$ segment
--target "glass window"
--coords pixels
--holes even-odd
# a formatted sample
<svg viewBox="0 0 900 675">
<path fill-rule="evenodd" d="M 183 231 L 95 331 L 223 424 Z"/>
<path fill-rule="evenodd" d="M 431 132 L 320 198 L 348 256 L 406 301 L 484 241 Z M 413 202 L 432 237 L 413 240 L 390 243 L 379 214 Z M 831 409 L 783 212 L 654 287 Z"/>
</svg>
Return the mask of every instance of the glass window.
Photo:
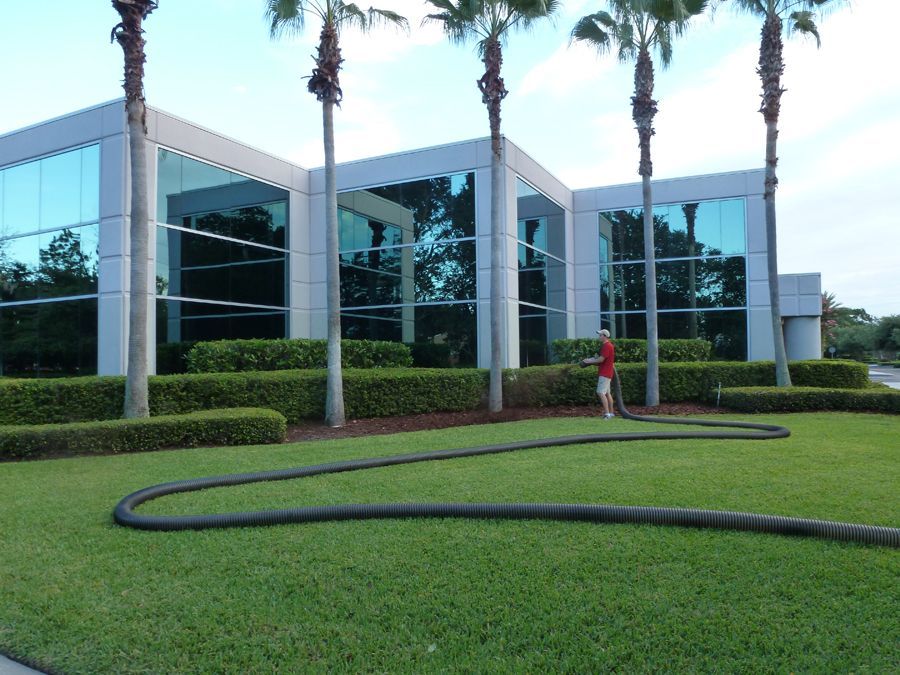
<svg viewBox="0 0 900 675">
<path fill-rule="evenodd" d="M 547 252 L 561 259 L 565 259 L 565 213 L 563 208 L 519 179 L 517 177 L 517 211 L 518 237 L 519 241 Z"/>
<path fill-rule="evenodd" d="M 440 305 L 397 306 L 388 308 L 343 310 L 341 315 L 342 337 L 350 339 L 360 339 L 401 341 L 411 345 L 417 363 L 422 365 L 475 367 L 477 359 L 476 307 L 474 303 L 456 303 Z"/>
<path fill-rule="evenodd" d="M 40 224 L 39 218 L 40 206 L 40 162 L 35 161 L 4 170 L 4 236 L 11 236 L 20 233 L 38 231 Z"/>
<path fill-rule="evenodd" d="M 286 247 L 286 232 L 288 217 L 288 190 L 258 181 L 185 157 L 161 148 L 158 157 L 157 221 L 255 243 L 282 248 Z"/>
<path fill-rule="evenodd" d="M 519 333 L 520 367 L 540 365 L 545 365 L 550 362 L 550 346 L 554 340 L 567 338 L 567 322 L 565 313 L 538 309 L 520 305 Z"/>
<path fill-rule="evenodd" d="M 653 212 L 654 242 L 656 259 L 677 257 L 712 256 L 740 254 L 746 252 L 744 205 L 744 199 L 731 199 L 655 206 Z M 634 261 L 644 259 L 643 228 L 643 209 L 635 208 L 600 213 L 600 236 L 608 238 L 611 244 L 613 261 Z"/>
<path fill-rule="evenodd" d="M 99 220 L 99 145 L 93 145 L 80 149 L 66 152 L 5 169 L 0 172 L 0 238 Z"/>
<path fill-rule="evenodd" d="M 414 302 L 436 302 L 450 300 L 466 300 L 475 298 L 475 242 L 457 242 L 449 244 L 428 244 L 410 247 L 372 250 L 341 254 L 341 302 L 343 307 L 353 307 Z"/>
<path fill-rule="evenodd" d="M 745 310 L 732 310 L 716 311 L 658 312 L 658 334 L 660 339 L 701 339 L 709 341 L 712 345 L 715 358 L 725 360 L 747 360 L 747 314 Z M 613 338 L 646 338 L 646 315 L 642 312 L 626 314 L 604 314 L 603 319 L 604 325 L 609 325 Z"/>
<path fill-rule="evenodd" d="M 81 198 L 82 194 L 81 175 L 82 163 L 81 150 L 46 158 L 41 161 L 40 202 L 40 229 L 48 229 L 81 222 Z"/>
<path fill-rule="evenodd" d="M 273 338 L 284 338 L 286 334 L 287 311 L 281 310 L 266 310 L 207 303 L 157 299 L 157 344 L 230 339 Z"/>
<path fill-rule="evenodd" d="M 365 221 L 371 220 L 388 225 L 396 229 L 386 231 L 385 246 L 400 243 L 425 242 L 474 237 L 475 232 L 474 185 L 474 173 L 469 172 L 343 193 L 338 196 L 340 207 L 352 211 L 362 219 L 353 226 L 357 232 L 354 236 L 354 248 L 368 248 L 373 246 L 365 241 L 372 239 Z M 341 247 L 346 248 L 342 240 Z"/>
<path fill-rule="evenodd" d="M 99 221 L 100 179 L 100 145 L 93 145 L 81 149 L 81 209 L 80 222 L 86 222 Z"/>
<path fill-rule="evenodd" d="M 0 375 L 12 377 L 54 377 L 96 374 L 97 364 L 97 299 L 84 299 L 79 300 L 0 307 Z"/>
<path fill-rule="evenodd" d="M 175 295 L 183 297 L 283 307 L 285 303 L 286 256 L 284 252 L 159 226 L 157 230 L 157 292 L 162 295 Z"/>
<path fill-rule="evenodd" d="M 97 292 L 98 266 L 98 224 L 0 240 L 0 301 L 14 301 L 93 294 Z"/>
</svg>

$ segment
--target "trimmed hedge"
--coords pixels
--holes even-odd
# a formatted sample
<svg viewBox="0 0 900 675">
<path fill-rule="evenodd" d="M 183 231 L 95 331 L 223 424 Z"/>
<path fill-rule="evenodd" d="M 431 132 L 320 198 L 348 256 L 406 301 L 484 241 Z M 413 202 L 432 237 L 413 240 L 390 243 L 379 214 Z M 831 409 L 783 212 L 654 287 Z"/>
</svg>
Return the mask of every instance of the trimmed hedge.
<svg viewBox="0 0 900 675">
<path fill-rule="evenodd" d="M 0 459 L 16 459 L 45 455 L 49 453 L 82 454 L 149 451 L 167 447 L 194 447 L 202 445 L 243 445 L 277 443 L 283 441 L 286 433 L 286 421 L 283 415 L 271 410 L 252 408 L 212 410 L 181 415 L 170 415 L 138 419 L 124 419 L 63 424 L 0 427 Z"/>
<path fill-rule="evenodd" d="M 177 414 L 199 410 L 236 407 L 263 407 L 281 412 L 291 424 L 304 419 L 323 419 L 327 376 L 325 370 L 294 370 L 288 371 L 168 375 L 149 377 L 149 398 L 151 413 L 155 415 Z M 404 369 L 343 370 L 345 410 L 348 417 L 356 418 L 471 409 L 478 408 L 487 385 L 487 372 L 475 369 Z M 42 424 L 114 419 L 120 417 L 123 409 L 125 377 L 117 376 L 0 382 L 0 424 Z"/>
<path fill-rule="evenodd" d="M 149 379 L 150 410 L 154 416 L 220 408 L 259 407 L 280 411 L 290 423 L 324 417 L 326 370 L 295 370 L 283 371 L 155 376 Z M 476 369 L 347 369 L 342 372 L 346 415 L 352 418 L 477 409 L 486 397 L 488 372 Z M 84 377 L 80 378 L 0 381 L 0 424 L 40 424 L 115 419 L 122 415 L 125 377 Z M 708 400 L 709 392 L 721 383 L 723 387 L 772 386 L 775 382 L 773 362 L 712 362 L 704 363 L 660 363 L 660 397 L 662 401 Z M 592 403 L 595 399 L 596 369 L 565 365 L 505 370 L 504 397 L 508 406 L 542 406 Z M 789 363 L 794 385 L 865 389 L 868 385 L 868 370 L 860 363 L 827 360 Z M 646 365 L 623 363 L 617 366 L 626 403 L 643 403 L 645 397 Z"/>
<path fill-rule="evenodd" d="M 660 400 L 664 402 L 705 401 L 709 399 L 709 393 L 721 383 L 723 387 L 769 386 L 775 385 L 774 362 L 753 362 L 660 363 Z M 596 400 L 596 367 L 582 368 L 569 365 L 507 370 L 504 374 L 504 401 L 508 406 L 535 407 L 558 405 L 580 405 L 592 403 Z M 794 385 L 813 387 L 819 386 L 863 389 L 868 386 L 868 373 L 866 367 L 852 361 L 792 361 L 789 366 Z M 620 377 L 622 392 L 625 403 L 642 405 L 646 398 L 646 365 L 642 363 L 617 363 L 617 371 Z"/>
<path fill-rule="evenodd" d="M 775 387 L 745 387 L 721 389 L 720 406 L 744 412 L 793 412 L 831 410 L 850 411 L 873 411 L 900 414 L 900 390 L 868 389 L 847 389 L 804 387 L 779 388 Z"/>
<path fill-rule="evenodd" d="M 250 339 L 197 342 L 186 356 L 187 372 L 194 373 L 262 371 L 326 368 L 327 364 L 327 341 L 307 339 Z M 408 346 L 402 343 L 387 341 L 341 340 L 341 360 L 343 368 L 378 368 L 407 367 L 412 365 L 412 357 Z"/>
<path fill-rule="evenodd" d="M 704 362 L 710 360 L 712 353 L 712 344 L 706 341 L 695 339 L 660 339 L 659 344 L 659 358 L 661 362 Z M 551 351 L 556 362 L 575 364 L 582 360 L 596 355 L 600 345 L 596 338 L 556 339 L 551 343 Z M 617 363 L 637 363 L 646 362 L 647 352 L 646 339 L 613 339 L 615 347 Z"/>
</svg>

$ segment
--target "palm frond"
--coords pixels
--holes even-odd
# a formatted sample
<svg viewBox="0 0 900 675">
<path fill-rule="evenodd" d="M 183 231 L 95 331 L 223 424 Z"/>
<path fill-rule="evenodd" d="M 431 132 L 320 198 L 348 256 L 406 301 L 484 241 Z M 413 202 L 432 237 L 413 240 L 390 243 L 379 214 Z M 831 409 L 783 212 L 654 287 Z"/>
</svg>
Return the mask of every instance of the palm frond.
<svg viewBox="0 0 900 675">
<path fill-rule="evenodd" d="M 598 12 L 594 14 L 582 17 L 571 31 L 570 41 L 581 41 L 589 43 L 601 53 L 609 52 L 612 41 L 610 32 L 616 25 L 615 20 L 607 12 Z"/>
<path fill-rule="evenodd" d="M 304 27 L 306 9 L 302 0 L 267 0 L 265 8 L 265 16 L 270 25 L 270 36 L 274 38 L 283 35 L 301 33 Z"/>
<path fill-rule="evenodd" d="M 793 12 L 790 16 L 790 20 L 788 24 L 788 33 L 800 32 L 801 34 L 815 36 L 817 47 L 821 47 L 821 41 L 817 26 L 814 21 L 815 13 L 808 11 Z"/>
<path fill-rule="evenodd" d="M 671 24 L 657 24 L 656 38 L 655 42 L 657 51 L 659 55 L 661 64 L 665 69 L 669 66 L 672 60 L 673 50 L 672 45 Z"/>
<path fill-rule="evenodd" d="M 384 10 L 371 7 L 368 10 L 368 20 L 369 26 L 380 25 L 394 25 L 408 32 L 408 22 L 407 18 L 395 12 L 388 10 Z"/>
</svg>

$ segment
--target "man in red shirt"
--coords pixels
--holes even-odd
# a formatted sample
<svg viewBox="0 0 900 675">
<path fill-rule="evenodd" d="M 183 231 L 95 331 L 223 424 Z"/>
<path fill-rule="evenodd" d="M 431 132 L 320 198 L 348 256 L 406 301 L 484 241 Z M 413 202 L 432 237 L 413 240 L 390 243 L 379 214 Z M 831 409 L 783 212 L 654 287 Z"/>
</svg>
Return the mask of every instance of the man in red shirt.
<svg viewBox="0 0 900 675">
<path fill-rule="evenodd" d="M 615 348 L 609 338 L 610 334 L 607 329 L 597 331 L 600 343 L 600 349 L 597 357 L 586 359 L 581 362 L 582 367 L 594 364 L 598 364 L 598 380 L 596 392 L 604 409 L 604 419 L 610 419 L 614 417 L 614 404 L 610 389 L 611 381 L 613 376 L 615 356 Z"/>
</svg>

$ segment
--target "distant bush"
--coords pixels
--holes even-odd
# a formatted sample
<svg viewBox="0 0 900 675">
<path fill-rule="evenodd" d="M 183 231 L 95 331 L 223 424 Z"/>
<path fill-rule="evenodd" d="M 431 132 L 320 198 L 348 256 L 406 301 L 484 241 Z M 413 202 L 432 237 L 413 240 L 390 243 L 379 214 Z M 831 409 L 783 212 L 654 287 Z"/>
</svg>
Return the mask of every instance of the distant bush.
<svg viewBox="0 0 900 675">
<path fill-rule="evenodd" d="M 828 410 L 851 411 L 872 411 L 888 413 L 900 413 L 900 391 L 889 389 L 845 389 L 791 386 L 793 387 L 763 387 L 727 388 L 721 390 L 720 405 L 727 408 L 744 412 L 799 412 Z"/>
<path fill-rule="evenodd" d="M 39 456 L 51 453 L 80 454 L 147 451 L 167 447 L 194 447 L 204 445 L 241 445 L 275 443 L 283 441 L 286 431 L 286 421 L 283 415 L 271 410 L 247 409 L 212 410 L 180 415 L 173 415 L 136 419 L 124 419 L 75 423 L 0 427 L 0 459 L 14 459 Z"/>
<path fill-rule="evenodd" d="M 706 341 L 693 339 L 659 339 L 659 357 L 661 362 L 704 362 L 710 360 L 712 353 L 712 344 Z M 590 338 L 580 338 L 576 339 L 560 339 L 552 341 L 551 350 L 556 363 L 577 363 L 581 360 L 596 355 L 599 349 L 599 340 Z M 634 363 L 647 362 L 647 340 L 622 338 L 613 340 L 615 346 L 617 363 Z"/>
<path fill-rule="evenodd" d="M 326 368 L 327 364 L 326 350 L 327 340 L 293 339 L 253 339 L 249 340 L 226 340 L 207 342 L 197 342 L 186 357 L 188 373 L 196 373 L 261 371 Z M 341 359 L 343 368 L 382 368 L 405 367 L 413 364 L 409 348 L 402 343 L 387 341 L 341 340 Z"/>
</svg>

